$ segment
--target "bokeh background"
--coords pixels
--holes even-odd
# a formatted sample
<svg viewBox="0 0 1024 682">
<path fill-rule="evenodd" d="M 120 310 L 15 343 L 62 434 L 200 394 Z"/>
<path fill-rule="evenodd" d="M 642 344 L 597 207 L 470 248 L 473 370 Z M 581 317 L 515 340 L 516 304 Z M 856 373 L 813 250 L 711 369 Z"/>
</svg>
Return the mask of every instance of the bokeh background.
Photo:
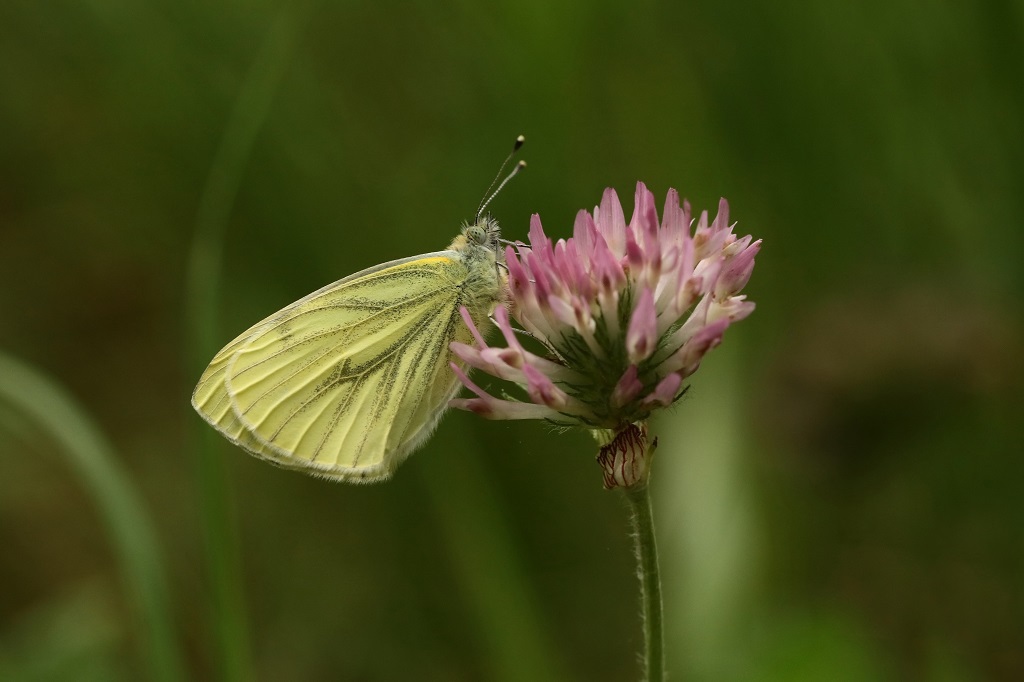
<svg viewBox="0 0 1024 682">
<path fill-rule="evenodd" d="M 407 3 L 12 0 L 0 7 L 0 678 L 14 680 L 628 680 L 637 677 L 638 603 L 624 504 L 604 489 L 588 436 L 450 414 L 432 441 L 383 486 L 349 488 L 277 470 L 221 443 L 189 408 L 190 389 L 213 352 L 246 326 L 312 290 L 370 264 L 443 247 L 473 210 L 516 134 L 526 133 L 528 169 L 492 205 L 509 239 L 525 237 L 530 213 L 540 213 L 549 234 L 568 237 L 575 213 L 615 186 L 629 211 L 637 179 L 661 195 L 674 186 L 700 210 L 727 196 L 740 233 L 765 239 L 747 294 L 759 307 L 707 359 L 684 402 L 660 420 L 654 491 L 666 595 L 669 668 L 679 680 L 1024 680 L 1024 467 L 1022 463 L 1024 5 L 1013 0 L 837 3 L 775 2 Z"/>
</svg>

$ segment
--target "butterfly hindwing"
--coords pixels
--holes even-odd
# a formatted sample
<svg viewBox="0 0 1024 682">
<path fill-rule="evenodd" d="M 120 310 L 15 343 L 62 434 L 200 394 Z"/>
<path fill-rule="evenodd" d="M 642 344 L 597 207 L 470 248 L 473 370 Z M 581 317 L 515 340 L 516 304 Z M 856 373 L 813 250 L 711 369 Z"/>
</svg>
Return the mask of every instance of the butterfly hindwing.
<svg viewBox="0 0 1024 682">
<path fill-rule="evenodd" d="M 358 273 L 314 293 L 257 324 L 230 343 L 214 358 L 193 395 L 193 404 L 209 422 L 251 453 L 283 466 L 342 480 L 371 481 L 387 477 L 398 463 L 428 436 L 456 389 L 456 381 L 449 368 L 451 340 L 467 341 L 468 333 L 459 313 L 466 268 L 458 253 L 448 251 L 396 261 Z"/>
</svg>

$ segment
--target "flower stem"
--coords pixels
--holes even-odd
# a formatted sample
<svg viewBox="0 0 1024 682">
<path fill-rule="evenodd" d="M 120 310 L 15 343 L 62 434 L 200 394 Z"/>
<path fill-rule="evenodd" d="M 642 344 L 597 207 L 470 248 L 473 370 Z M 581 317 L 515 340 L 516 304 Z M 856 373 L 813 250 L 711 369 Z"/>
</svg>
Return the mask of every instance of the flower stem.
<svg viewBox="0 0 1024 682">
<path fill-rule="evenodd" d="M 644 679 L 648 682 L 661 682 L 664 678 L 664 655 L 663 608 L 657 550 L 649 487 L 645 481 L 637 485 L 623 489 L 630 506 L 633 538 L 638 567 L 641 595 L 644 641 L 643 661 Z"/>
</svg>

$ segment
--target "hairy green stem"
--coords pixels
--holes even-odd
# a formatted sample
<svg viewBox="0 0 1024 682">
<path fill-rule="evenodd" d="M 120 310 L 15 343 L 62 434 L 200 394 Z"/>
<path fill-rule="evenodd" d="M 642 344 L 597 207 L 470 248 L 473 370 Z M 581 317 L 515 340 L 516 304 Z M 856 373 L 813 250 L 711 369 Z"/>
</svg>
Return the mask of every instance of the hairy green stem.
<svg viewBox="0 0 1024 682">
<path fill-rule="evenodd" d="M 623 490 L 630 507 L 635 552 L 637 560 L 641 594 L 644 642 L 643 660 L 644 678 L 647 682 L 661 682 L 664 678 L 664 654 L 663 607 L 657 550 L 649 486 L 645 482 Z"/>
</svg>

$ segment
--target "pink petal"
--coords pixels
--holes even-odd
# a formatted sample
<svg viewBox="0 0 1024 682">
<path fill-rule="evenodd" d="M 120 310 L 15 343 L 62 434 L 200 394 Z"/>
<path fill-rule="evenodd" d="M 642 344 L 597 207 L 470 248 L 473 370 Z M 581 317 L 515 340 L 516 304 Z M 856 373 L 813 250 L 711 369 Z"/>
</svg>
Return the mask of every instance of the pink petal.
<svg viewBox="0 0 1024 682">
<path fill-rule="evenodd" d="M 619 261 L 605 241 L 602 235 L 597 235 L 597 240 L 591 264 L 592 268 L 592 275 L 597 282 L 599 290 L 607 295 L 617 292 L 626 284 L 626 276 Z"/>
<path fill-rule="evenodd" d="M 539 251 L 550 247 L 551 242 L 544 232 L 539 215 L 540 214 L 531 214 L 530 225 L 528 236 L 530 248 L 535 251 Z"/>
<path fill-rule="evenodd" d="M 726 230 L 730 227 L 728 222 L 729 214 L 729 205 L 726 199 L 724 197 L 720 199 L 718 212 L 711 228 L 713 230 Z"/>
<path fill-rule="evenodd" d="M 695 306 L 687 319 L 679 329 L 674 333 L 670 342 L 671 345 L 682 345 L 695 335 L 698 331 L 708 323 L 708 314 L 713 300 L 710 294 L 706 294 Z"/>
<path fill-rule="evenodd" d="M 527 389 L 533 402 L 555 409 L 564 409 L 568 402 L 568 396 L 560 389 L 545 375 L 527 364 L 523 370 L 527 383 Z"/>
<path fill-rule="evenodd" d="M 517 353 L 510 349 L 489 348 L 481 352 L 481 359 L 488 364 L 486 371 L 492 375 L 507 381 L 519 382 L 523 380 L 522 368 L 524 364 L 523 358 Z"/>
<path fill-rule="evenodd" d="M 629 230 L 626 234 L 626 256 L 632 277 L 638 279 L 644 268 L 645 262 L 644 252 L 635 238 L 633 231 Z"/>
<path fill-rule="evenodd" d="M 720 343 L 723 335 L 730 323 L 729 318 L 723 318 L 702 328 L 688 340 L 674 356 L 661 365 L 665 371 L 679 372 L 687 376 L 695 371 L 706 352 Z"/>
<path fill-rule="evenodd" d="M 604 192 L 599 211 L 595 211 L 595 221 L 599 232 L 603 235 L 606 242 L 613 253 L 620 258 L 625 254 L 626 238 L 626 225 L 623 211 L 616 193 L 613 189 L 607 188 Z"/>
<path fill-rule="evenodd" d="M 531 400 L 560 412 L 578 415 L 592 415 L 591 411 L 578 400 L 569 397 L 563 390 L 559 388 L 546 376 L 528 365 L 522 369 L 526 379 L 526 390 Z"/>
<path fill-rule="evenodd" d="M 461 399 L 457 398 L 449 401 L 449 406 L 456 409 L 471 411 L 484 418 L 498 420 L 519 420 L 532 419 L 558 421 L 565 421 L 564 415 L 545 406 L 531 403 L 494 399 L 483 399 L 479 398 Z"/>
<path fill-rule="evenodd" d="M 754 259 L 760 248 L 762 241 L 758 240 L 733 257 L 727 260 L 715 286 L 715 297 L 720 298 L 735 294 L 741 290 L 749 280 L 754 266 Z"/>
<path fill-rule="evenodd" d="M 576 242 L 578 246 L 579 252 L 584 258 L 589 258 L 594 247 L 595 239 L 597 232 L 592 216 L 585 210 L 580 210 L 577 214 L 575 221 L 573 232 L 573 238 Z"/>
<path fill-rule="evenodd" d="M 637 363 L 649 357 L 655 351 L 657 340 L 657 322 L 653 294 L 650 288 L 645 287 L 642 291 L 633 312 L 629 325 L 625 342 L 627 353 L 631 363 Z"/>
<path fill-rule="evenodd" d="M 543 303 L 551 295 L 552 291 L 547 269 L 541 261 L 541 257 L 535 251 L 526 254 L 524 261 L 533 275 L 533 283 L 536 294 L 536 299 Z"/>
<path fill-rule="evenodd" d="M 520 342 L 517 335 L 511 325 L 508 311 L 503 307 L 498 307 L 495 312 L 496 322 L 504 337 L 508 346 L 506 350 L 515 352 L 519 358 L 545 374 L 555 380 L 580 382 L 583 378 L 578 373 L 562 365 L 527 351 Z M 508 360 L 509 364 L 519 369 L 519 366 Z"/>
<path fill-rule="evenodd" d="M 468 366 L 486 371 L 490 371 L 490 364 L 483 358 L 480 350 L 475 347 L 459 342 L 452 342 L 449 347 L 453 354 L 461 360 Z"/>
<path fill-rule="evenodd" d="M 507 246 L 505 254 L 505 262 L 509 272 L 509 281 L 511 292 L 514 298 L 519 298 L 528 295 L 532 288 L 532 283 L 520 260 L 515 253 L 511 246 Z"/>
<path fill-rule="evenodd" d="M 495 309 L 495 314 L 497 325 L 504 337 L 510 348 L 514 348 L 523 353 L 523 349 L 517 338 L 514 330 L 511 325 L 511 321 L 507 310 L 502 307 Z"/>
<path fill-rule="evenodd" d="M 594 290 L 592 278 L 586 267 L 586 260 L 579 251 L 578 244 L 571 238 L 565 245 L 563 252 L 565 260 L 563 265 L 570 274 L 573 284 L 572 291 L 589 300 L 594 297 Z"/>
<path fill-rule="evenodd" d="M 633 400 L 643 390 L 643 385 L 638 378 L 638 369 L 635 364 L 631 364 L 616 384 L 610 399 L 612 406 L 617 409 Z"/>
<path fill-rule="evenodd" d="M 634 233 L 637 242 L 643 245 L 645 252 L 650 253 L 658 238 L 658 221 L 653 194 L 643 183 L 638 181 L 635 194 L 634 213 L 630 223 L 630 231 Z"/>
<path fill-rule="evenodd" d="M 723 318 L 727 319 L 731 322 L 735 322 L 743 319 L 750 315 L 755 308 L 755 303 L 745 300 L 745 296 L 734 296 L 722 301 L 713 301 L 710 305 L 707 317 L 707 323 L 711 323 Z"/>
<path fill-rule="evenodd" d="M 465 306 L 460 306 L 460 314 L 464 322 L 480 348 L 486 348 L 487 344 L 477 328 L 470 314 Z"/>
<path fill-rule="evenodd" d="M 457 363 L 452 362 L 448 363 L 459 381 L 479 397 L 484 400 L 496 400 L 472 381 Z"/>
<path fill-rule="evenodd" d="M 675 189 L 669 189 L 663 210 L 661 230 L 663 239 L 675 244 L 680 244 L 684 236 L 689 237 L 689 222 L 688 217 L 681 208 L 679 196 Z"/>
<path fill-rule="evenodd" d="M 552 295 L 547 298 L 547 306 L 556 320 L 566 327 L 577 328 L 577 311 L 571 303 L 560 297 Z"/>
<path fill-rule="evenodd" d="M 643 402 L 648 405 L 656 403 L 665 406 L 671 405 L 675 398 L 682 383 L 682 378 L 679 374 L 673 373 L 663 378 L 658 384 L 653 392 L 647 396 Z"/>
</svg>

